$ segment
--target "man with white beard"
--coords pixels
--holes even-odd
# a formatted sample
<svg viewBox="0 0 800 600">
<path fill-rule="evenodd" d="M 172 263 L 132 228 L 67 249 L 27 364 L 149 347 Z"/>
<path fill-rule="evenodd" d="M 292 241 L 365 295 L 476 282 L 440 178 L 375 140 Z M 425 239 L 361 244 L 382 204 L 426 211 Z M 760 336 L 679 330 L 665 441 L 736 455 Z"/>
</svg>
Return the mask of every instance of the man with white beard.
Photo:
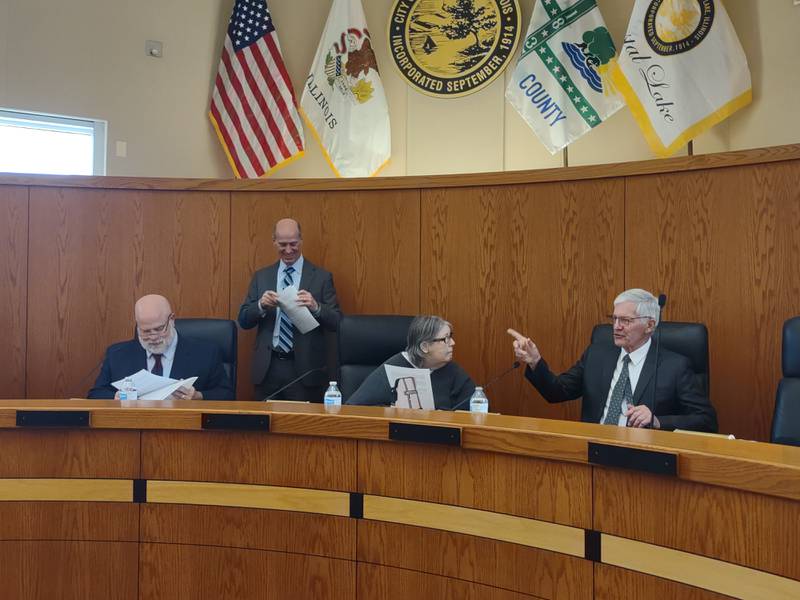
<svg viewBox="0 0 800 600">
<path fill-rule="evenodd" d="M 167 299 L 159 295 L 146 295 L 137 301 L 134 308 L 134 314 L 138 339 L 117 343 L 108 348 L 101 371 L 87 397 L 91 399 L 119 399 L 119 393 L 111 383 L 145 369 L 155 374 L 174 379 L 197 377 L 194 386 L 181 387 L 172 394 L 172 400 L 230 400 L 236 397 L 231 382 L 224 369 L 221 349 L 214 344 L 206 341 L 185 337 L 179 337 L 174 324 L 174 314 Z"/>
</svg>

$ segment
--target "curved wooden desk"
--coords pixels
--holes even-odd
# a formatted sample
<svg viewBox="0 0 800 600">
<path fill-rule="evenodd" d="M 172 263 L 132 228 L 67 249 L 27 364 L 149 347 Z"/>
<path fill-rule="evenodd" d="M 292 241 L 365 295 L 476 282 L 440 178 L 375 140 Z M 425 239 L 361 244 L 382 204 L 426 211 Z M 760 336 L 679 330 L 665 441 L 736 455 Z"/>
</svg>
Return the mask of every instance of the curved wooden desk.
<svg viewBox="0 0 800 600">
<path fill-rule="evenodd" d="M 529 598 L 800 598 L 800 449 L 742 441 L 523 418 L 343 406 L 335 415 L 318 406 L 288 403 L 176 403 L 160 407 L 144 402 L 124 407 L 113 401 L 0 401 L 0 560 L 4 597 L 25 598 Z M 656 474 L 629 467 L 641 468 L 675 474 Z"/>
</svg>

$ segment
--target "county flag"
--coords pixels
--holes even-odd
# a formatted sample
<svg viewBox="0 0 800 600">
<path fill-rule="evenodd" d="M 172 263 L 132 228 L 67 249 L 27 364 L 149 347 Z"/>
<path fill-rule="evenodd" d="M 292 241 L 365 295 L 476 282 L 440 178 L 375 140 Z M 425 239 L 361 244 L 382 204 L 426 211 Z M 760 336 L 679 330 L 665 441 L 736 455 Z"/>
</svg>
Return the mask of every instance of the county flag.
<svg viewBox="0 0 800 600">
<path fill-rule="evenodd" d="M 303 154 L 304 146 L 303 130 L 292 86 L 282 58 L 276 31 L 265 0 L 236 0 L 229 23 L 210 103 L 209 116 L 237 178 L 256 178 L 266 175 Z"/>
<path fill-rule="evenodd" d="M 696 137 L 752 101 L 751 77 L 746 57 L 723 4 L 718 0 L 636 0 L 616 68 L 613 73 L 613 81 L 623 95 L 653 151 L 660 156 L 670 155 Z"/>
<path fill-rule="evenodd" d="M 306 80 L 301 100 L 301 110 L 308 126 L 319 143 L 332 170 L 338 177 L 362 177 L 375 175 L 388 161 L 391 148 L 391 138 L 388 108 L 370 36 L 360 0 L 334 0 L 309 74 Z"/>
<path fill-rule="evenodd" d="M 595 0 L 537 0 L 518 62 L 506 90 L 506 97 L 544 144 L 550 152 L 554 154 L 598 125 L 622 107 L 624 101 L 610 86 L 610 67 L 615 61 L 615 47 Z"/>
</svg>

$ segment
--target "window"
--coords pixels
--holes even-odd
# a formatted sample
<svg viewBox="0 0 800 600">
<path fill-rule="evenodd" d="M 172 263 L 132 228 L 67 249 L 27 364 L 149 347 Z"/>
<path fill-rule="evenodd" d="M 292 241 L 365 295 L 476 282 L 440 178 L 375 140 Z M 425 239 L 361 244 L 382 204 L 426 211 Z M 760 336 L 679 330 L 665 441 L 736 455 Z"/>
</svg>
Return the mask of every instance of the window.
<svg viewBox="0 0 800 600">
<path fill-rule="evenodd" d="M 106 165 L 106 121 L 23 112 L 0 108 L 0 172 L 75 175 L 105 175 Z"/>
</svg>

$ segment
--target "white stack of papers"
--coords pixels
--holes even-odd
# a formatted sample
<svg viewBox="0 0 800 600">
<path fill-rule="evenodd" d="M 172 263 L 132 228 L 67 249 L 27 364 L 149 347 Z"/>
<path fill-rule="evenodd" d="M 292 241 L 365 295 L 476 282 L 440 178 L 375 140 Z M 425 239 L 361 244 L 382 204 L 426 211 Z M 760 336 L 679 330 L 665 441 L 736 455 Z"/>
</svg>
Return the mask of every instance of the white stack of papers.
<svg viewBox="0 0 800 600">
<path fill-rule="evenodd" d="M 196 377 L 178 380 L 156 375 L 144 369 L 130 376 L 137 391 L 139 400 L 164 400 L 170 397 L 174 391 L 181 387 L 188 387 L 193 385 L 197 379 Z M 120 391 L 126 378 L 123 378 L 111 384 Z"/>
<path fill-rule="evenodd" d="M 395 407 L 402 408 L 411 408 L 427 410 L 434 410 L 435 406 L 430 375 L 430 370 L 396 366 L 385 364 L 385 370 L 390 387 L 396 389 L 396 400 Z"/>
</svg>

